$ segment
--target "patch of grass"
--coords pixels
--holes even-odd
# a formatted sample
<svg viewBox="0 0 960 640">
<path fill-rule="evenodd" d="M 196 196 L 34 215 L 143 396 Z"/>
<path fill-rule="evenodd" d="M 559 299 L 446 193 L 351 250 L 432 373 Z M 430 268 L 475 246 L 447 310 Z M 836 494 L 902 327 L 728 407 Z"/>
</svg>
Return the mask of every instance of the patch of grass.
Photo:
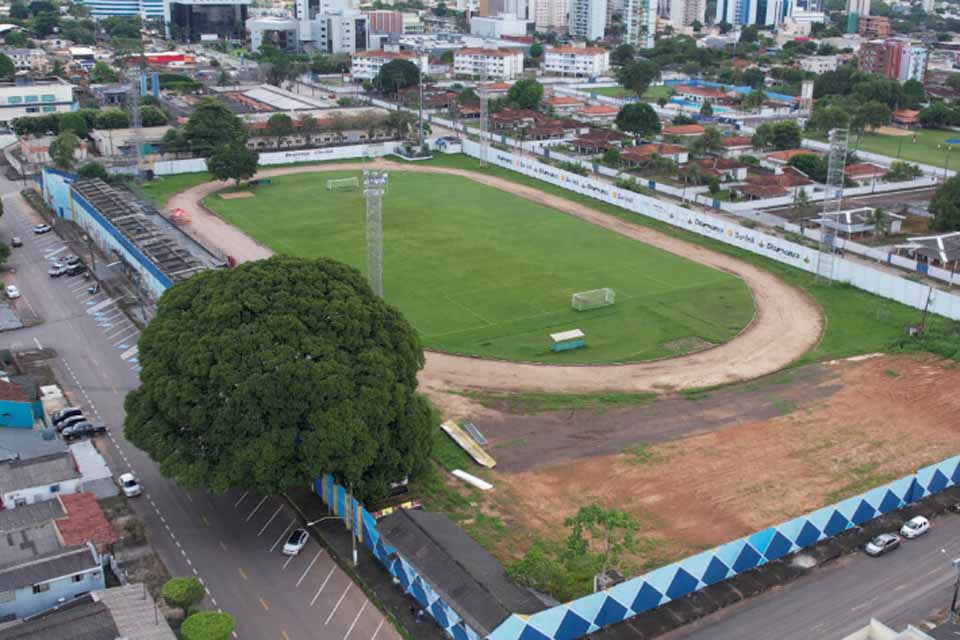
<svg viewBox="0 0 960 640">
<path fill-rule="evenodd" d="M 825 498 L 825 505 L 835 504 L 847 498 L 860 494 L 898 478 L 898 474 L 887 472 L 877 472 L 877 463 L 862 463 L 862 464 L 849 468 L 843 476 L 848 482 L 839 488 L 828 493 Z"/>
<path fill-rule="evenodd" d="M 152 181 L 146 182 L 137 188 L 153 205 L 159 208 L 163 208 L 171 197 L 180 192 L 202 183 L 211 181 L 215 178 L 208 172 L 198 172 L 159 177 Z"/>
<path fill-rule="evenodd" d="M 827 359 L 833 359 L 888 350 L 894 343 L 902 338 L 905 326 L 919 321 L 921 312 L 901 304 L 866 292 L 845 284 L 817 282 L 815 275 L 744 250 L 667 224 L 509 170 L 491 166 L 480 168 L 478 160 L 464 155 L 444 155 L 434 158 L 430 163 L 476 171 L 493 175 L 577 202 L 638 225 L 647 227 L 711 250 L 733 256 L 770 272 L 805 292 L 818 303 L 826 319 L 826 327 L 819 344 L 796 362 L 796 366 Z M 928 332 L 946 322 L 940 317 L 928 317 Z"/>
<path fill-rule="evenodd" d="M 507 528 L 499 517 L 492 516 L 481 513 L 477 513 L 473 518 L 460 523 L 462 529 L 479 544 L 486 549 L 494 549 L 500 540 L 508 533 Z"/>
<path fill-rule="evenodd" d="M 425 508 L 431 511 L 443 512 L 456 522 L 473 517 L 476 510 L 473 505 L 482 499 L 479 490 L 473 490 L 467 496 L 447 484 L 442 473 L 438 468 L 432 466 L 419 478 L 410 484 L 410 495 L 421 500 Z"/>
<path fill-rule="evenodd" d="M 437 427 L 434 432 L 432 455 L 433 459 L 445 469 L 449 471 L 456 469 L 469 470 L 474 464 L 472 458 L 443 430 Z"/>
<path fill-rule="evenodd" d="M 775 398 L 772 403 L 774 408 L 780 416 L 788 415 L 794 412 L 797 407 L 796 403 L 790 400 L 779 398 Z"/>
<path fill-rule="evenodd" d="M 658 451 L 654 451 L 649 444 L 643 443 L 624 449 L 623 452 L 628 458 L 629 462 L 636 465 L 650 465 L 657 464 L 664 461 L 664 456 Z"/>
<path fill-rule="evenodd" d="M 884 370 L 884 374 L 888 377 L 895 378 L 899 377 L 901 375 L 896 371 L 892 369 L 888 368 Z"/>
<path fill-rule="evenodd" d="M 680 395 L 685 399 L 694 402 L 698 402 L 710 398 L 710 393 L 704 388 L 688 388 L 680 391 Z"/>
<path fill-rule="evenodd" d="M 612 392 L 589 394 L 565 394 L 534 392 L 504 393 L 482 391 L 461 391 L 457 394 L 476 400 L 484 406 L 508 413 L 526 415 L 554 411 L 572 410 L 597 412 L 619 406 L 637 406 L 654 402 L 658 396 L 654 393 L 622 393 Z"/>
<path fill-rule="evenodd" d="M 891 157 L 906 161 L 944 167 L 947 153 L 946 148 L 946 139 L 957 137 L 957 133 L 946 130 L 919 129 L 911 131 L 909 136 L 893 136 L 869 133 L 862 136 L 857 145 L 857 137 L 850 137 L 851 151 L 861 150 Z M 813 139 L 823 141 L 823 137 L 807 136 Z M 939 150 L 938 145 L 945 145 Z M 951 154 L 955 154 L 955 149 Z"/>
</svg>

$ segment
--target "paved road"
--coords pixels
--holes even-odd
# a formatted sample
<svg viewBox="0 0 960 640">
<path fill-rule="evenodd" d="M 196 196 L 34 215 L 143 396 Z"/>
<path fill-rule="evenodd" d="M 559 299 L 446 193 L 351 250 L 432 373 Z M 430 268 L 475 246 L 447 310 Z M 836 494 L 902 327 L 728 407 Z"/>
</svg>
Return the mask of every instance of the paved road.
<svg viewBox="0 0 960 640">
<path fill-rule="evenodd" d="M 775 627 L 777 640 L 838 640 L 867 624 L 872 616 L 899 631 L 909 624 L 918 625 L 949 606 L 956 575 L 950 561 L 960 555 L 960 515 L 945 515 L 933 521 L 930 533 L 916 540 L 904 542 L 900 548 L 883 558 L 871 558 L 862 553 L 853 554 L 784 587 L 718 612 L 698 622 L 663 636 L 663 640 L 742 640 L 748 638 L 770 638 Z"/>
<path fill-rule="evenodd" d="M 84 256 L 80 247 L 66 247 L 55 232 L 35 237 L 28 227 L 40 221 L 18 195 L 21 185 L 0 178 L 5 213 L 0 219 L 0 242 L 19 234 L 24 240 L 24 247 L 14 250 L 10 262 L 17 272 L 3 276 L 6 283 L 16 282 L 23 296 L 15 305 L 46 320 L 40 325 L 3 334 L 1 343 L 15 350 L 44 346 L 55 349 L 59 357 L 51 363 L 68 395 L 111 429 L 100 444 L 116 474 L 131 468 L 141 480 L 146 495 L 131 501 L 134 510 L 144 519 L 151 541 L 172 574 L 200 576 L 208 590 L 207 606 L 231 612 L 237 619 L 237 638 L 246 639 L 398 640 L 399 635 L 361 591 L 312 540 L 298 557 L 290 558 L 281 555 L 282 537 L 296 526 L 293 513 L 276 498 L 238 494 L 211 496 L 203 492 L 186 492 L 160 475 L 157 465 L 122 437 L 123 401 L 127 392 L 138 385 L 137 329 L 105 294 L 88 295 L 83 278 L 50 278 L 45 274 L 51 257 L 73 253 Z"/>
</svg>

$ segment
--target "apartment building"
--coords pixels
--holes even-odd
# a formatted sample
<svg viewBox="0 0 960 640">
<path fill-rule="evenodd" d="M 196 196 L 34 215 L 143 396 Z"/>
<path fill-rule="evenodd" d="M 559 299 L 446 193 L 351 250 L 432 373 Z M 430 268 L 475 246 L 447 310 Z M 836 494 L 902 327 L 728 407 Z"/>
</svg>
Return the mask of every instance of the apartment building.
<svg viewBox="0 0 960 640">
<path fill-rule="evenodd" d="M 595 41 L 603 39 L 605 31 L 607 12 L 607 0 L 570 0 L 568 20 L 568 32 L 572 37 L 589 41 Z"/>
<path fill-rule="evenodd" d="M 599 47 L 552 47 L 545 50 L 543 66 L 543 71 L 547 74 L 574 77 L 594 77 L 601 76 L 607 73 L 610 67 L 609 50 Z"/>
<path fill-rule="evenodd" d="M 462 77 L 503 80 L 507 81 L 515 79 L 523 73 L 523 54 L 520 50 L 480 48 L 463 48 L 454 52 L 454 75 Z"/>
<path fill-rule="evenodd" d="M 19 78 L 13 82 L 0 82 L 0 124 L 6 124 L 19 117 L 58 112 L 70 111 L 75 108 L 74 87 L 68 82 L 59 78 L 39 79 Z"/>
<path fill-rule="evenodd" d="M 377 76 L 381 68 L 386 64 L 395 60 L 406 60 L 417 65 L 421 72 L 427 73 L 428 67 L 428 55 L 406 51 L 396 52 L 375 50 L 355 53 L 351 57 L 351 75 L 356 80 L 371 80 Z"/>
<path fill-rule="evenodd" d="M 889 38 L 885 40 L 874 40 L 863 44 L 858 53 L 860 68 L 865 71 L 903 82 L 911 79 L 923 82 L 928 58 L 928 50 L 925 45 L 900 38 Z"/>
<path fill-rule="evenodd" d="M 675 27 L 680 28 L 692 26 L 694 22 L 705 23 L 706 4 L 706 0 L 670 0 L 669 5 L 669 11 L 670 23 Z"/>
</svg>

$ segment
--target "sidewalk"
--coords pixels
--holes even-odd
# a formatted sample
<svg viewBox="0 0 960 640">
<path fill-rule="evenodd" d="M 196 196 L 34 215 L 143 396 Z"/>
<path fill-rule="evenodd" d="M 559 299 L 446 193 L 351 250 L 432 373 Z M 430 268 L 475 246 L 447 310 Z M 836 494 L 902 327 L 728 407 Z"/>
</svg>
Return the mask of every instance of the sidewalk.
<svg viewBox="0 0 960 640">
<path fill-rule="evenodd" d="M 435 624 L 430 616 L 426 616 L 424 622 L 418 624 L 410 610 L 411 605 L 419 606 L 412 597 L 405 594 L 399 584 L 394 584 L 394 578 L 362 544 L 358 544 L 358 567 L 352 567 L 351 536 L 342 521 L 328 520 L 310 528 L 312 534 L 317 538 L 340 567 L 364 590 L 367 595 L 387 616 L 406 638 L 433 640 L 447 639 L 446 634 Z M 326 515 L 332 515 L 320 497 L 308 489 L 300 487 L 286 491 L 285 498 L 304 521 L 316 520 Z"/>
</svg>

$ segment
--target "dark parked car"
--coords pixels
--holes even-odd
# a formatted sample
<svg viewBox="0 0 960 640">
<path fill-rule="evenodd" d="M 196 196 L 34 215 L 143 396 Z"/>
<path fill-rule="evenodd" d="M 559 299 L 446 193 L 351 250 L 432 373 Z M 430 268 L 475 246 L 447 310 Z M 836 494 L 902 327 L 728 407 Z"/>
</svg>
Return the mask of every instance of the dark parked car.
<svg viewBox="0 0 960 640">
<path fill-rule="evenodd" d="M 51 416 L 52 423 L 55 425 L 70 417 L 82 415 L 82 409 L 75 407 L 68 407 L 55 412 Z"/>
<path fill-rule="evenodd" d="M 63 431 L 64 429 L 79 423 L 87 421 L 89 420 L 82 414 L 78 414 L 80 415 L 71 416 L 55 424 L 54 427 L 58 432 Z"/>
<path fill-rule="evenodd" d="M 88 435 L 96 435 L 106 432 L 106 427 L 103 425 L 96 425 L 89 422 L 80 422 L 64 429 L 62 433 L 63 440 L 69 440 L 81 438 Z"/>
<path fill-rule="evenodd" d="M 15 236 L 11 238 L 11 243 L 12 247 L 22 247 L 23 243 L 22 239 L 18 236 Z"/>
<path fill-rule="evenodd" d="M 86 266 L 82 263 L 77 263 L 66 267 L 65 275 L 70 276 L 75 276 L 83 273 L 87 270 Z"/>
</svg>

